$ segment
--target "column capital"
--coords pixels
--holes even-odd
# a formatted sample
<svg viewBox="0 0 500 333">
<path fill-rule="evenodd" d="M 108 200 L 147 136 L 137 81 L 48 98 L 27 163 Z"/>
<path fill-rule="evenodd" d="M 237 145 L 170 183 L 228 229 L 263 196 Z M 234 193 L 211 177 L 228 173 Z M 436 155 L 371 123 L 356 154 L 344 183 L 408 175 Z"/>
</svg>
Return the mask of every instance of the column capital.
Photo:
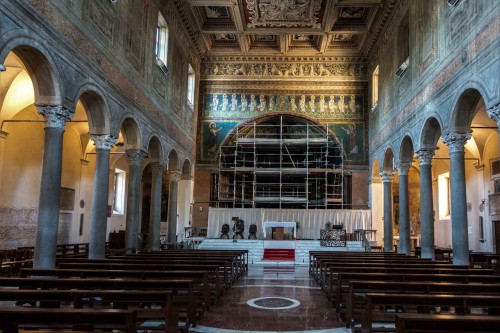
<svg viewBox="0 0 500 333">
<path fill-rule="evenodd" d="M 486 110 L 488 115 L 488 117 L 493 118 L 498 122 L 496 123 L 500 122 L 500 103 L 494 105 Z"/>
<path fill-rule="evenodd" d="M 422 149 L 421 149 L 416 152 L 417 158 L 418 158 L 420 162 L 420 166 L 427 165 L 431 165 L 432 163 L 432 159 L 435 153 L 435 148 L 424 148 Z"/>
<path fill-rule="evenodd" d="M 465 143 L 471 138 L 471 133 L 468 132 L 466 133 L 451 132 L 441 137 L 443 138 L 442 139 L 443 143 L 447 145 L 449 149 L 450 153 L 463 152 Z"/>
<path fill-rule="evenodd" d="M 399 176 L 404 176 L 408 175 L 409 169 L 411 168 L 413 161 L 401 161 L 397 163 L 398 172 Z"/>
<path fill-rule="evenodd" d="M 147 154 L 143 151 L 139 149 L 129 149 L 125 151 L 130 166 L 141 166 L 142 160 Z"/>
<path fill-rule="evenodd" d="M 95 134 L 91 134 L 90 136 L 95 145 L 96 149 L 105 149 L 109 150 L 113 147 L 117 140 L 114 136 L 108 134 L 98 135 Z"/>
<path fill-rule="evenodd" d="M 183 173 L 179 170 L 170 170 L 168 173 L 171 180 L 176 181 L 176 182 L 180 181 L 182 174 Z"/>
<path fill-rule="evenodd" d="M 167 166 L 165 163 L 159 162 L 151 162 L 150 165 L 152 172 L 153 176 L 158 174 L 162 174 L 167 168 Z"/>
<path fill-rule="evenodd" d="M 384 171 L 380 173 L 381 178 L 383 183 L 388 183 L 392 182 L 395 175 L 395 172 L 393 171 Z"/>
<path fill-rule="evenodd" d="M 74 110 L 70 110 L 64 106 L 58 105 L 36 105 L 39 114 L 43 115 L 45 120 L 45 127 L 54 128 L 64 128 L 67 121 L 71 120 L 74 115 Z"/>
</svg>

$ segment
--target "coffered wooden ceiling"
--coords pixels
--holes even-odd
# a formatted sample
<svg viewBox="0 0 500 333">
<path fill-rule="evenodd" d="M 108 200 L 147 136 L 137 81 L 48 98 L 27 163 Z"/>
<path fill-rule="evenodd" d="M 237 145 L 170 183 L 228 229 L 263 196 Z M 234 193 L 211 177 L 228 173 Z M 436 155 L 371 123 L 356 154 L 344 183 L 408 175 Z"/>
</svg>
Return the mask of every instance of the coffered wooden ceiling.
<svg viewBox="0 0 500 333">
<path fill-rule="evenodd" d="M 238 55 L 279 56 L 367 56 L 393 7 L 395 0 L 186 0 L 184 8 L 197 27 L 191 27 L 198 37 L 198 41 L 209 56 Z"/>
</svg>

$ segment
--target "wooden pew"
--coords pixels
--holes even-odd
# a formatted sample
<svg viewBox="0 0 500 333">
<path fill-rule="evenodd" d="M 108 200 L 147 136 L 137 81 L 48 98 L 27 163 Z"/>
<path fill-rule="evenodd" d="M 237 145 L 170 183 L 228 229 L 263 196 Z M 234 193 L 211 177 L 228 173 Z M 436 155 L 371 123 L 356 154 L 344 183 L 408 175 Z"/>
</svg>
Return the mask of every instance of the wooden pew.
<svg viewBox="0 0 500 333">
<path fill-rule="evenodd" d="M 24 308 L 0 307 L 0 326 L 4 333 L 17 333 L 20 326 L 29 324 L 32 329 L 34 324 L 38 328 L 49 328 L 55 325 L 64 325 L 68 327 L 79 326 L 89 327 L 90 330 L 101 328 L 110 329 L 118 329 L 123 330 L 127 333 L 136 333 L 136 310 L 98 309 L 71 309 L 63 308 L 57 309 L 49 308 Z"/>
<path fill-rule="evenodd" d="M 324 288 L 327 294 L 327 298 L 335 303 L 336 301 L 336 296 L 339 295 L 337 288 L 338 274 L 343 273 L 357 273 L 402 274 L 408 275 L 408 276 L 421 274 L 434 275 L 449 275 L 466 276 L 470 275 L 481 276 L 493 276 L 493 272 L 490 270 L 478 270 L 443 268 L 419 268 L 413 267 L 407 268 L 403 265 L 396 267 L 342 267 L 338 266 L 334 267 L 329 267 L 326 285 Z"/>
<path fill-rule="evenodd" d="M 154 271 L 122 270 L 107 270 L 85 269 L 21 269 L 21 277 L 42 276 L 51 276 L 61 278 L 73 277 L 84 278 L 124 278 L 147 279 L 161 279 L 165 278 L 172 279 L 191 279 L 196 282 L 193 288 L 194 292 L 199 292 L 202 296 L 203 304 L 204 308 L 209 308 L 210 304 L 216 302 L 211 297 L 211 290 L 208 281 L 208 272 L 204 271 Z M 214 299 L 217 295 L 214 285 Z"/>
<path fill-rule="evenodd" d="M 224 285 L 228 288 L 232 283 L 236 281 L 240 274 L 237 269 L 237 266 L 233 258 L 174 258 L 176 257 L 168 258 L 142 258 L 110 256 L 108 259 L 103 259 L 103 262 L 109 263 L 120 264 L 127 263 L 125 264 L 150 265 L 195 265 L 217 265 L 222 273 L 224 277 Z M 68 260 L 60 261 L 60 266 L 63 264 L 71 264 L 75 265 L 82 262 L 95 262 L 95 260 L 83 259 L 76 259 L 74 260 Z"/>
<path fill-rule="evenodd" d="M 80 260 L 64 261 L 59 262 L 58 267 L 64 269 L 80 269 L 117 270 L 130 270 L 143 271 L 160 270 L 168 274 L 169 271 L 182 270 L 188 270 L 203 271 L 211 273 L 218 279 L 216 279 L 217 289 L 219 290 L 219 294 L 222 295 L 223 291 L 229 289 L 230 285 L 227 271 L 223 271 L 218 264 L 208 263 L 174 263 L 161 261 L 157 262 L 149 262 L 145 263 L 141 260 L 136 260 L 132 261 L 117 259 L 90 260 L 85 259 Z"/>
<path fill-rule="evenodd" d="M 204 263 L 219 264 L 224 271 L 228 273 L 228 279 L 231 284 L 235 282 L 244 272 L 244 266 L 238 258 L 233 255 L 200 255 L 188 254 L 182 255 L 172 254 L 168 256 L 137 254 L 130 254 L 123 256 L 109 256 L 108 259 L 113 259 L 130 260 L 130 259 L 146 261 L 179 263 L 194 264 L 203 262 Z"/>
<path fill-rule="evenodd" d="M 373 329 L 373 323 L 381 323 L 395 324 L 395 312 L 385 312 L 386 306 L 401 307 L 408 311 L 411 309 L 416 311 L 417 307 L 453 307 L 457 310 L 461 310 L 459 314 L 469 314 L 472 308 L 488 308 L 488 310 L 497 311 L 500 307 L 500 296 L 480 295 L 433 294 L 404 294 L 382 293 L 366 293 L 366 305 L 361 324 L 361 328 L 357 325 L 352 327 L 353 332 L 371 333 Z M 396 332 L 395 328 L 388 327 L 384 329 L 378 328 L 375 331 Z"/>
<path fill-rule="evenodd" d="M 387 274 L 385 273 L 348 273 L 342 272 L 337 274 L 337 279 L 335 284 L 333 287 L 335 295 L 333 298 L 335 306 L 339 306 L 336 300 L 346 301 L 349 290 L 349 285 L 350 281 L 358 280 L 359 281 L 367 281 L 408 282 L 412 281 L 429 282 L 469 283 L 479 283 L 496 284 L 500 283 L 500 276 L 496 275 L 463 275 L 441 274 L 408 274 L 404 272 Z"/>
<path fill-rule="evenodd" d="M 132 279 L 118 279 L 96 278 L 81 279 L 69 278 L 61 278 L 59 279 L 39 277 L 25 278 L 4 277 L 0 279 L 0 287 L 16 287 L 20 289 L 79 289 L 92 290 L 96 289 L 103 290 L 151 290 L 170 291 L 177 292 L 177 296 L 174 297 L 174 301 L 180 312 L 185 311 L 187 325 L 191 325 L 196 326 L 199 312 L 200 320 L 203 316 L 203 308 L 197 308 L 197 303 L 193 289 L 194 280 L 188 279 L 150 279 L 146 280 Z"/>
<path fill-rule="evenodd" d="M 461 274 L 465 273 L 469 270 L 468 266 L 454 266 L 450 264 L 428 263 L 419 263 L 392 261 L 388 261 L 384 262 L 365 262 L 361 263 L 349 262 L 327 262 L 323 264 L 324 268 L 321 275 L 318 279 L 321 286 L 326 286 L 332 280 L 332 274 L 342 271 L 349 272 L 363 271 L 370 272 L 389 272 L 402 267 L 409 270 L 412 269 L 416 272 L 417 269 L 421 273 L 429 273 L 433 272 L 440 273 Z M 473 270 L 478 274 L 493 274 L 493 270 Z"/>
<path fill-rule="evenodd" d="M 15 301 L 17 305 L 29 304 L 32 306 L 38 303 L 43 307 L 57 308 L 61 307 L 62 302 L 66 308 L 68 302 L 72 303 L 73 308 L 82 308 L 86 306 L 93 307 L 95 303 L 99 303 L 99 309 L 102 309 L 104 304 L 113 304 L 113 308 L 122 309 L 132 309 L 137 311 L 137 323 L 138 329 L 143 321 L 152 319 L 165 321 L 164 333 L 177 333 L 179 318 L 178 310 L 174 305 L 173 298 L 176 293 L 169 291 L 162 291 L 158 290 L 152 291 L 128 290 L 86 290 L 82 289 L 60 290 L 6 289 L 0 289 L 0 301 Z M 161 308 L 144 308 L 143 305 L 161 305 Z M 187 332 L 189 327 L 181 326 L 180 330 Z"/>
<path fill-rule="evenodd" d="M 464 316 L 456 315 L 428 314 L 400 313 L 396 315 L 396 333 L 456 333 L 491 333 L 499 331 L 500 323 L 500 316 L 482 316 L 470 315 Z"/>
<path fill-rule="evenodd" d="M 422 282 L 416 281 L 397 282 L 395 281 L 365 281 L 355 280 L 349 282 L 349 291 L 344 304 L 340 304 L 337 310 L 341 315 L 345 312 L 345 317 L 346 325 L 349 326 L 354 322 L 359 322 L 361 319 L 361 315 L 366 304 L 366 300 L 365 295 L 370 292 L 378 292 L 402 294 L 413 293 L 428 294 L 432 293 L 437 294 L 441 293 L 452 294 L 456 294 L 495 295 L 500 296 L 500 283 L 493 284 L 477 283 L 450 283 L 423 281 Z"/>
</svg>

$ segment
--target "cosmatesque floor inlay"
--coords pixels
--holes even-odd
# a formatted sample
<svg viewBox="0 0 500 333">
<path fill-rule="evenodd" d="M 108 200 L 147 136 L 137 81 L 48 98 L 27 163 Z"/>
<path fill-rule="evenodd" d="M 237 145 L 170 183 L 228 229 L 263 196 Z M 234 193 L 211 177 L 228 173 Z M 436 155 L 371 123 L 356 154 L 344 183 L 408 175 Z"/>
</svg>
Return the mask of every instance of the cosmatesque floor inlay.
<svg viewBox="0 0 500 333">
<path fill-rule="evenodd" d="M 205 317 L 200 321 L 196 327 L 190 329 L 191 332 L 206 333 L 256 333 L 261 332 L 272 333 L 276 332 L 285 333 L 340 333 L 349 332 L 345 327 L 345 323 L 340 322 L 334 309 L 314 280 L 310 278 L 307 266 L 289 266 L 269 268 L 250 264 L 248 273 L 237 281 L 229 290 L 222 300 L 205 313 Z"/>
<path fill-rule="evenodd" d="M 290 309 L 299 306 L 300 302 L 294 299 L 279 297 L 260 297 L 262 298 L 257 298 L 246 301 L 248 305 L 257 308 L 271 310 L 281 310 Z"/>
</svg>

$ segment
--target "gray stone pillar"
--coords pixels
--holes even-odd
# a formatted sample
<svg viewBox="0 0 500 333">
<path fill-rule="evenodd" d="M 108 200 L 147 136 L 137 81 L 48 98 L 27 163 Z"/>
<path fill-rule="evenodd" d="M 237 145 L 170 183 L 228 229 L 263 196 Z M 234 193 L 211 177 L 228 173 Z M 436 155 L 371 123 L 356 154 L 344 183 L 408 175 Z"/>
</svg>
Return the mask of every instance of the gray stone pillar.
<svg viewBox="0 0 500 333">
<path fill-rule="evenodd" d="M 385 171 L 380 173 L 383 182 L 384 188 L 384 252 L 393 252 L 394 247 L 393 244 L 393 218 L 392 187 L 392 181 L 394 177 L 394 172 Z"/>
<path fill-rule="evenodd" d="M 45 128 L 44 149 L 42 167 L 41 184 L 39 198 L 38 216 L 35 240 L 34 262 L 33 268 L 48 269 L 55 268 L 60 201 L 60 195 L 62 164 L 63 133 L 66 122 L 72 118 L 74 114 L 74 110 L 69 110 L 62 106 L 37 106 L 40 114 L 44 116 L 45 120 Z"/>
<path fill-rule="evenodd" d="M 487 113 L 489 117 L 496 120 L 497 122 L 498 127 L 497 132 L 498 130 L 499 149 L 499 155 L 497 156 L 500 156 L 500 104 L 497 104 L 487 109 Z"/>
<path fill-rule="evenodd" d="M 464 144 L 471 138 L 471 133 L 461 133 L 451 132 L 442 137 L 442 141 L 449 147 L 450 157 L 450 181 L 451 203 L 452 242 L 453 252 L 453 265 L 469 265 L 468 223 L 467 218 L 466 183 L 465 175 Z"/>
<path fill-rule="evenodd" d="M 398 163 L 399 187 L 399 240 L 398 253 L 409 255 L 411 254 L 410 232 L 409 209 L 408 186 L 408 173 L 410 168 L 412 164 L 412 161 L 403 161 Z"/>
<path fill-rule="evenodd" d="M 426 258 L 435 259 L 434 241 L 434 214 L 433 201 L 432 178 L 432 159 L 435 149 L 431 148 L 429 149 L 422 149 L 416 152 L 420 162 L 420 219 L 421 241 L 421 258 Z"/>
<path fill-rule="evenodd" d="M 161 163 L 151 163 L 152 177 L 151 199 L 150 206 L 149 236 L 149 251 L 155 251 L 160 250 L 160 234 L 161 212 L 162 186 L 162 179 L 163 173 L 166 168 L 166 165 Z"/>
<path fill-rule="evenodd" d="M 93 190 L 91 214 L 90 234 L 89 243 L 89 259 L 105 259 L 105 253 L 106 238 L 107 224 L 108 201 L 109 191 L 109 161 L 110 151 L 116 141 L 115 137 L 106 134 L 104 135 L 90 135 L 96 148 L 96 159 Z"/>
<path fill-rule="evenodd" d="M 126 248 L 130 251 L 135 251 L 137 248 L 137 244 L 140 221 L 139 210 L 140 212 L 140 194 L 141 190 L 140 186 L 141 182 L 141 165 L 143 158 L 147 155 L 144 151 L 137 149 L 126 150 L 126 155 L 129 162 L 129 175 L 127 191 L 127 211 L 126 220 L 125 243 Z"/>
<path fill-rule="evenodd" d="M 178 170 L 169 171 L 169 187 L 168 210 L 168 214 L 167 237 L 167 243 L 172 244 L 176 243 L 177 239 L 176 238 L 177 212 L 178 190 L 178 183 L 181 177 L 181 172 Z"/>
</svg>

